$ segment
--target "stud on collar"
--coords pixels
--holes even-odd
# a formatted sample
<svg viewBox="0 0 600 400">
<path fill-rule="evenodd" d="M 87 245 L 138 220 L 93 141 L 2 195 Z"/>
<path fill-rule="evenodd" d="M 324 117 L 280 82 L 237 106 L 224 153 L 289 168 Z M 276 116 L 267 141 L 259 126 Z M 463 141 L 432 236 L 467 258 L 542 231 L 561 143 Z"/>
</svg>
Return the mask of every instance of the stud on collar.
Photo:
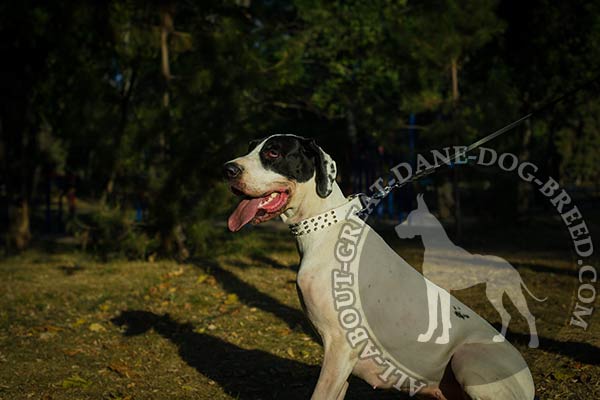
<svg viewBox="0 0 600 400">
<path fill-rule="evenodd" d="M 325 229 L 346 219 L 348 214 L 354 206 L 358 212 L 362 207 L 360 201 L 357 197 L 351 196 L 353 197 L 348 198 L 349 201 L 343 205 L 334 209 L 329 210 L 323 213 L 290 225 L 288 226 L 292 235 L 297 237 L 316 232 Z"/>
</svg>

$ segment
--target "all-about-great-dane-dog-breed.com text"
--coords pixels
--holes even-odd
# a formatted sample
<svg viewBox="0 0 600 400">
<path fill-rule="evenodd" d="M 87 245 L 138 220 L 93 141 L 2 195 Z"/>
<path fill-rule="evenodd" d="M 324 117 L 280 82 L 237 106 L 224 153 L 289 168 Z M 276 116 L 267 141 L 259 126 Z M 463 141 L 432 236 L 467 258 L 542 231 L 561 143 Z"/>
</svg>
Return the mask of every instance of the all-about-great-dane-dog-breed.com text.
<svg viewBox="0 0 600 400">
<path fill-rule="evenodd" d="M 344 399 L 350 374 L 358 376 L 375 388 L 403 390 L 410 394 L 435 399 L 530 400 L 534 398 L 534 383 L 527 364 L 519 352 L 507 341 L 493 340 L 500 334 L 490 324 L 461 302 L 448 294 L 452 309 L 461 311 L 450 315 L 448 337 L 443 340 L 418 341 L 418 336 L 429 329 L 428 287 L 435 284 L 429 281 L 386 244 L 381 237 L 355 214 L 363 207 L 358 197 L 345 197 L 336 182 L 336 163 L 314 140 L 294 135 L 275 135 L 251 142 L 249 153 L 224 164 L 224 172 L 234 193 L 240 197 L 240 203 L 228 219 L 228 228 L 236 232 L 248 223 L 257 224 L 279 216 L 289 227 L 296 240 L 301 259 L 297 279 L 298 290 L 305 313 L 322 339 L 324 354 L 321 370 L 312 398 L 320 400 Z M 360 322 L 361 331 L 349 330 L 332 291 L 336 288 L 340 265 L 340 255 L 351 255 L 353 272 L 345 282 L 355 289 L 356 296 L 347 296 Z M 371 357 L 364 357 L 364 353 L 375 354 Z"/>
</svg>

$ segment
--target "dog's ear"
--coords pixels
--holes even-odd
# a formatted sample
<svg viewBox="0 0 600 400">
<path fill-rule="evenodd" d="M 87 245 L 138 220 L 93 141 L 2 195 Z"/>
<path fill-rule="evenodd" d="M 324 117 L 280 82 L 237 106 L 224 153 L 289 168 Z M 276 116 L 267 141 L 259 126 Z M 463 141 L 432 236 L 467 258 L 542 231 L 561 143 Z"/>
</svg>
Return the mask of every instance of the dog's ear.
<svg viewBox="0 0 600 400">
<path fill-rule="evenodd" d="M 262 142 L 265 138 L 259 138 L 261 139 L 257 139 L 251 140 L 248 144 L 248 152 L 251 152 L 256 146 Z"/>
<path fill-rule="evenodd" d="M 424 195 L 422 194 L 418 194 L 417 197 L 417 205 L 419 210 L 425 211 L 429 211 L 427 206 L 424 200 Z"/>
<path fill-rule="evenodd" d="M 335 161 L 316 144 L 314 140 L 308 139 L 307 146 L 315 161 L 315 177 L 317 194 L 322 198 L 326 198 L 332 192 L 337 173 L 337 169 Z"/>
</svg>

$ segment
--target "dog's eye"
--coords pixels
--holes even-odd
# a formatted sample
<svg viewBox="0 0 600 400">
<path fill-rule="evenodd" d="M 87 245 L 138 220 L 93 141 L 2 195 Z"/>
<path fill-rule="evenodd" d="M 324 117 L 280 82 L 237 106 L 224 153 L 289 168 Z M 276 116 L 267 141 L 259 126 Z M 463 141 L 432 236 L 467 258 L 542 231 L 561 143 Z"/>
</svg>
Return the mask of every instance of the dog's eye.
<svg viewBox="0 0 600 400">
<path fill-rule="evenodd" d="M 280 157 L 280 153 L 276 150 L 270 149 L 265 152 L 265 155 L 269 158 L 275 159 Z"/>
</svg>

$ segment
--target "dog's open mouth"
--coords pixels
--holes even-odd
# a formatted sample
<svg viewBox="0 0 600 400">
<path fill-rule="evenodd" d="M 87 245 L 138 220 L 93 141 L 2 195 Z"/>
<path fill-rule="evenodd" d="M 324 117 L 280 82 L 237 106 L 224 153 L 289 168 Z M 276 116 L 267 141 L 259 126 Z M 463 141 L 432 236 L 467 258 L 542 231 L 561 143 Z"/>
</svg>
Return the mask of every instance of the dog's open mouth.
<svg viewBox="0 0 600 400">
<path fill-rule="evenodd" d="M 259 197 L 250 197 L 232 187 L 233 192 L 239 195 L 245 196 L 230 216 L 228 220 L 228 228 L 233 232 L 237 231 L 249 222 L 256 224 L 269 220 L 279 215 L 284 211 L 289 199 L 289 191 L 287 190 L 269 192 L 263 196 Z"/>
</svg>

